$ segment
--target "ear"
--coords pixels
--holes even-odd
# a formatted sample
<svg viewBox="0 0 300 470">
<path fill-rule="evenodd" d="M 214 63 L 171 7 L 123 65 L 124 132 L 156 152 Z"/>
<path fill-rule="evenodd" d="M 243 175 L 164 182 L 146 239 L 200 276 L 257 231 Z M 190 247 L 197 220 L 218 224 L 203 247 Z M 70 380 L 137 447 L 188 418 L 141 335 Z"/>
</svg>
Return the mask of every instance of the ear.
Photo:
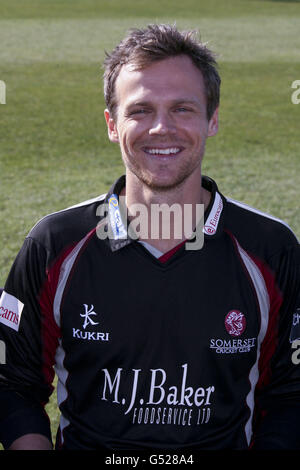
<svg viewBox="0 0 300 470">
<path fill-rule="evenodd" d="M 219 108 L 216 108 L 208 124 L 208 137 L 216 135 L 218 131 L 218 114 Z"/>
<path fill-rule="evenodd" d="M 114 119 L 112 118 L 108 109 L 105 109 L 104 114 L 107 125 L 108 131 L 108 136 L 111 142 L 116 143 L 120 142 L 119 141 L 118 133 L 116 124 Z"/>
</svg>

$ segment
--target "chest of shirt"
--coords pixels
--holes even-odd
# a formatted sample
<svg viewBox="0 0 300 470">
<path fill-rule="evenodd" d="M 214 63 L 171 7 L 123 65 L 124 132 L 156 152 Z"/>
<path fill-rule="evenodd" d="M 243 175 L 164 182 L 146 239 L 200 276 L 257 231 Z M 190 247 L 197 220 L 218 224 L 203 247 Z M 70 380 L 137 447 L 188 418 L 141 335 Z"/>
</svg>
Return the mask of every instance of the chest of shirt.
<svg viewBox="0 0 300 470">
<path fill-rule="evenodd" d="M 149 358 L 157 363 L 156 355 L 166 349 L 166 356 L 175 358 L 184 351 L 183 355 L 227 355 L 233 359 L 238 356 L 255 352 L 260 323 L 260 314 L 257 299 L 252 285 L 233 249 L 228 249 L 224 252 L 223 247 L 206 247 L 198 253 L 185 253 L 163 266 L 142 247 L 130 246 L 116 253 L 110 253 L 101 247 L 90 244 L 76 260 L 65 285 L 60 308 L 61 329 L 65 348 L 70 351 L 78 348 L 92 360 L 102 358 L 104 363 L 122 354 L 130 366 L 130 361 L 135 362 L 138 354 L 150 363 Z M 222 257 L 218 251 L 222 251 Z"/>
</svg>

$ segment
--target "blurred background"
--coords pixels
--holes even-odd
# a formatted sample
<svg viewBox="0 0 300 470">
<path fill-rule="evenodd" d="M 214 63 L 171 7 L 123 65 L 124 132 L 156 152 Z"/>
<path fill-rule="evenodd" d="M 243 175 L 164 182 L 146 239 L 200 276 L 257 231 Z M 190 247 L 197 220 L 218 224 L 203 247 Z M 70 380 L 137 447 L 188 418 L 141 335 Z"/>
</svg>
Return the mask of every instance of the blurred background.
<svg viewBox="0 0 300 470">
<path fill-rule="evenodd" d="M 151 23 L 176 23 L 180 29 L 198 29 L 201 38 L 217 55 L 222 80 L 219 134 L 209 139 L 202 171 L 216 180 L 221 192 L 286 221 L 300 239 L 299 191 L 300 183 L 300 105 L 292 102 L 293 82 L 300 79 L 300 2 L 276 0 L 110 0 L 0 0 L 0 79 L 5 85 L 5 104 L 0 104 L 0 287 L 4 285 L 9 269 L 28 231 L 44 215 L 94 197 L 107 191 L 113 181 L 124 172 L 118 147 L 108 141 L 103 113 L 104 107 L 102 76 L 102 65 L 105 50 L 110 51 L 131 27 L 141 27 Z M 58 416 L 54 395 L 47 408 L 52 419 L 53 435 L 56 431 Z"/>
</svg>

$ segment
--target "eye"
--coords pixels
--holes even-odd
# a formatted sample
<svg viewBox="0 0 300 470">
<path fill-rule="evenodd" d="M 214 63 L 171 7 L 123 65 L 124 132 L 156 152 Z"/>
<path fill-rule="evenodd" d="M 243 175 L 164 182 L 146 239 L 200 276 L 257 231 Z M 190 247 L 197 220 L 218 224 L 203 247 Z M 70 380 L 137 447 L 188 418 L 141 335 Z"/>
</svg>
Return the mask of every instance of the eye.
<svg viewBox="0 0 300 470">
<path fill-rule="evenodd" d="M 141 115 L 149 113 L 149 110 L 146 108 L 138 108 L 133 110 L 128 113 L 130 115 L 128 116 Z"/>
<path fill-rule="evenodd" d="M 189 112 L 193 111 L 189 108 L 182 106 L 180 106 L 176 108 L 175 111 L 178 112 L 183 113 Z"/>
</svg>

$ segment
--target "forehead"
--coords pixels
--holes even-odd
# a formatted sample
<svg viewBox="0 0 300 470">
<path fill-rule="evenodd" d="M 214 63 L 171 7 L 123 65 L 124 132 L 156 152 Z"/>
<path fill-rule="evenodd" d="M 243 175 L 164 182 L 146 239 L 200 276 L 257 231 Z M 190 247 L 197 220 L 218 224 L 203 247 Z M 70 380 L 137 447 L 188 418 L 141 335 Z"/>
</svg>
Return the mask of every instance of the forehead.
<svg viewBox="0 0 300 470">
<path fill-rule="evenodd" d="M 201 71 L 196 67 L 188 56 L 182 55 L 157 61 L 141 69 L 136 69 L 134 64 L 130 63 L 123 66 L 116 81 L 116 87 L 115 89 L 118 105 L 126 105 L 137 100 L 142 99 L 161 100 L 174 99 L 178 100 L 182 97 L 197 99 L 203 101 L 205 98 L 205 93 L 203 77 Z"/>
</svg>

